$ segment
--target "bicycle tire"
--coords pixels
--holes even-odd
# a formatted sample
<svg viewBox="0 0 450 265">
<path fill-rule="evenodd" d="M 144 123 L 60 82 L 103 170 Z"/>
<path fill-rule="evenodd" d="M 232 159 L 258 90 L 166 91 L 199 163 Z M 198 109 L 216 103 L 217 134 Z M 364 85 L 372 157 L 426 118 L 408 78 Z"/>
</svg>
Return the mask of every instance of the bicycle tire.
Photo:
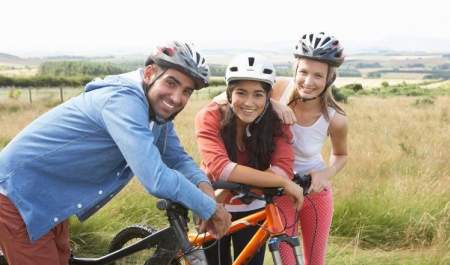
<svg viewBox="0 0 450 265">
<path fill-rule="evenodd" d="M 155 229 L 149 226 L 145 225 L 132 225 L 125 228 L 118 233 L 111 241 L 109 248 L 109 252 L 113 252 L 122 248 L 126 246 L 150 235 L 156 231 Z M 144 265 L 148 259 L 148 258 L 152 256 L 155 250 L 154 248 L 150 248 L 136 253 L 118 260 L 110 264 L 113 265 L 129 264 L 132 265 Z"/>
</svg>

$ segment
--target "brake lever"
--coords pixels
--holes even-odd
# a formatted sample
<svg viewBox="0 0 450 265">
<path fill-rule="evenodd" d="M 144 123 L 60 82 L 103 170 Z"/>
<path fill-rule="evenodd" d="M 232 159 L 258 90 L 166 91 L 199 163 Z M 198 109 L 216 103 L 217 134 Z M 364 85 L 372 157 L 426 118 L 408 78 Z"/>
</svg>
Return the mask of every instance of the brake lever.
<svg viewBox="0 0 450 265">
<path fill-rule="evenodd" d="M 242 193 L 239 193 L 231 198 L 229 202 L 233 202 L 235 200 L 239 200 L 246 204 L 249 204 L 255 200 L 253 199 L 261 200 L 265 200 L 264 196 L 262 195 L 258 195 L 250 191 L 249 190 L 246 194 Z"/>
<path fill-rule="evenodd" d="M 303 188 L 303 195 L 305 196 L 309 194 L 309 192 L 308 191 L 311 185 L 311 175 L 309 174 L 305 175 L 301 175 L 297 173 L 295 173 L 294 176 L 293 181 L 299 185 Z"/>
</svg>

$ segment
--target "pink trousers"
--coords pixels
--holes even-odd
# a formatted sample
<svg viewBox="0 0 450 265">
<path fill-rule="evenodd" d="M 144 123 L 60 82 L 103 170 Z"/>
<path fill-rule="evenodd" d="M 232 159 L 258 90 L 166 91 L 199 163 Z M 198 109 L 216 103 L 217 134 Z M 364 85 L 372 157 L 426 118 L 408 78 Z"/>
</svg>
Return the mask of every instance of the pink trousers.
<svg viewBox="0 0 450 265">
<path fill-rule="evenodd" d="M 286 231 L 288 235 L 298 235 L 298 225 L 293 225 L 296 220 L 300 222 L 302 245 L 305 265 L 321 265 L 325 264 L 325 259 L 327 246 L 333 213 L 333 202 L 331 190 L 324 190 L 324 191 L 306 196 L 302 208 L 297 215 L 292 201 L 286 196 L 280 197 L 274 200 L 282 213 L 281 216 L 286 218 L 287 227 L 289 227 Z M 295 264 L 295 259 L 291 249 L 286 245 L 282 243 L 280 251 L 284 265 L 290 265 Z"/>
</svg>

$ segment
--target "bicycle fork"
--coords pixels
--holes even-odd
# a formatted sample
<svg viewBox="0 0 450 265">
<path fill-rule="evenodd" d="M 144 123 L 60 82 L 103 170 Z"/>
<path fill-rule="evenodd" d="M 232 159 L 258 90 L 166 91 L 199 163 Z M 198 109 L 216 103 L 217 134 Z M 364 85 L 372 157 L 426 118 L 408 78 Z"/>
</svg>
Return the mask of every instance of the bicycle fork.
<svg viewBox="0 0 450 265">
<path fill-rule="evenodd" d="M 284 242 L 288 244 L 292 249 L 294 256 L 296 260 L 296 265 L 302 265 L 304 264 L 303 259 L 302 252 L 300 248 L 300 242 L 297 236 L 278 235 L 271 238 L 268 243 L 269 249 L 271 252 L 274 264 L 277 265 L 283 265 L 280 253 L 280 246 L 282 242 Z"/>
</svg>

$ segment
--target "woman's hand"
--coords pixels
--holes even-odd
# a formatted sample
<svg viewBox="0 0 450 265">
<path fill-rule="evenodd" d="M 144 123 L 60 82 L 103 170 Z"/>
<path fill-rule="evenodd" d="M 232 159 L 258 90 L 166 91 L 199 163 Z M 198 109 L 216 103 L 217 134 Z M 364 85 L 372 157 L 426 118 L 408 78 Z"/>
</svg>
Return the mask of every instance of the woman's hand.
<svg viewBox="0 0 450 265">
<path fill-rule="evenodd" d="M 311 185 L 308 191 L 308 193 L 318 193 L 330 187 L 331 183 L 330 181 L 331 177 L 335 175 L 335 171 L 333 167 L 328 167 L 328 168 L 321 171 L 312 171 L 309 173 L 311 176 Z"/>
<path fill-rule="evenodd" d="M 283 187 L 285 194 L 289 196 L 295 202 L 293 203 L 297 205 L 296 209 L 298 210 L 302 208 L 304 198 L 303 195 L 303 188 L 301 187 L 297 184 L 292 181 L 288 180 L 286 180 L 286 184 Z"/>
<path fill-rule="evenodd" d="M 292 109 L 285 105 L 273 99 L 271 99 L 271 103 L 274 110 L 285 125 L 286 124 L 291 125 L 295 123 L 296 121 L 295 113 L 294 113 Z"/>
</svg>

